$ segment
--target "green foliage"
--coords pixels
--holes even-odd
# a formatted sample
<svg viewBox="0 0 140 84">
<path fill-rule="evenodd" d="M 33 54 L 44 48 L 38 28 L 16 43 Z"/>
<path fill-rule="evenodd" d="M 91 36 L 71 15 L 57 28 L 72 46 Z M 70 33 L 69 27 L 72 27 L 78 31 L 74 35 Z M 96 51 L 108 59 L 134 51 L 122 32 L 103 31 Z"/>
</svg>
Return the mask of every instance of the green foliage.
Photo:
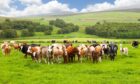
<svg viewBox="0 0 140 84">
<path fill-rule="evenodd" d="M 60 28 L 60 31 L 59 29 L 57 33 L 60 34 L 67 34 L 73 32 L 77 32 L 79 30 L 79 26 L 77 25 L 72 24 L 74 23 L 67 23 L 63 20 L 61 19 L 58 19 L 54 20 L 50 20 L 49 23 L 51 25 L 53 25 Z"/>
<path fill-rule="evenodd" d="M 94 26 L 86 27 L 85 32 L 88 34 L 97 35 L 103 37 L 109 37 L 124 38 L 140 38 L 140 32 L 139 34 L 140 30 L 140 23 L 117 23 L 105 22 L 101 24 L 98 23 Z"/>
<path fill-rule="evenodd" d="M 47 30 L 43 32 L 45 33 L 43 34 L 47 35 L 51 35 L 51 31 L 49 30 Z"/>
<path fill-rule="evenodd" d="M 6 29 L 2 30 L 0 34 L 1 36 L 1 38 L 16 38 L 17 37 L 17 33 L 16 30 L 12 29 Z"/>
<path fill-rule="evenodd" d="M 34 34 L 34 32 L 32 30 L 24 29 L 21 31 L 21 36 L 24 37 L 33 36 Z"/>
<path fill-rule="evenodd" d="M 52 32 L 53 28 L 52 26 L 40 25 L 42 24 L 30 21 L 15 20 L 11 21 L 10 19 L 5 19 L 5 21 L 1 23 L 0 24 L 0 30 L 10 29 L 21 30 L 23 30 L 21 32 L 21 36 L 25 37 L 30 36 L 34 36 L 35 34 L 35 32 L 43 32 L 47 30 L 50 32 Z M 3 37 L 7 38 L 7 36 L 0 36 Z M 17 36 L 13 36 L 11 37 L 15 37 Z M 3 32 L 5 32 L 4 30 Z"/>
</svg>

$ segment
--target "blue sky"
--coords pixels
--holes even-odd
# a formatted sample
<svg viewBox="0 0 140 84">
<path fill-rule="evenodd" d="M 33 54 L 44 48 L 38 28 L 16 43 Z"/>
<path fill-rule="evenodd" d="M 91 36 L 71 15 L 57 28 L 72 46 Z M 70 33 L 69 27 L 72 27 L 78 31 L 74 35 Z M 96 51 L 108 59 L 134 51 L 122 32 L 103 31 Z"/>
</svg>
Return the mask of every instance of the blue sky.
<svg viewBox="0 0 140 84">
<path fill-rule="evenodd" d="M 39 15 L 50 14 L 56 14 L 73 13 L 80 13 L 93 12 L 109 10 L 116 9 L 125 9 L 140 8 L 140 0 L 0 0 L 0 16 L 10 16 L 14 17 L 25 16 Z"/>
<path fill-rule="evenodd" d="M 70 8 L 78 8 L 76 9 L 80 10 L 84 8 L 88 5 L 93 4 L 106 2 L 111 3 L 113 4 L 114 0 L 57 0 L 61 3 L 68 4 Z M 17 5 L 17 8 L 21 10 L 25 8 L 26 6 L 22 4 L 21 3 L 19 0 L 15 0 L 14 5 Z M 51 0 L 42 0 L 43 3 L 47 3 Z"/>
<path fill-rule="evenodd" d="M 70 5 L 69 6 L 72 8 L 82 9 L 86 7 L 87 5 L 92 4 L 101 3 L 106 2 L 113 3 L 115 1 L 113 0 L 57 0 L 62 3 L 66 3 Z M 44 3 L 46 3 L 51 0 L 43 0 Z"/>
</svg>

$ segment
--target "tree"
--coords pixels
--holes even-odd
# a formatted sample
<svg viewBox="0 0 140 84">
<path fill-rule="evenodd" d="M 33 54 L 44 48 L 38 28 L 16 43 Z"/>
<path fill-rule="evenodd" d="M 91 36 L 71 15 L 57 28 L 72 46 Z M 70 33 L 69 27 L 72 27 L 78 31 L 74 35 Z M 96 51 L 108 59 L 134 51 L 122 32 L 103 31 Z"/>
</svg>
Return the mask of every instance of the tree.
<svg viewBox="0 0 140 84">
<path fill-rule="evenodd" d="M 4 30 L 3 30 L 1 34 L 3 38 L 16 38 L 17 37 L 17 33 L 16 30 L 12 29 L 6 29 Z"/>
<path fill-rule="evenodd" d="M 24 37 L 30 36 L 29 33 L 29 32 L 27 29 L 23 29 L 21 32 L 21 36 Z"/>
<path fill-rule="evenodd" d="M 49 30 L 47 30 L 43 32 L 45 33 L 43 34 L 47 35 L 51 35 L 51 31 Z"/>
</svg>

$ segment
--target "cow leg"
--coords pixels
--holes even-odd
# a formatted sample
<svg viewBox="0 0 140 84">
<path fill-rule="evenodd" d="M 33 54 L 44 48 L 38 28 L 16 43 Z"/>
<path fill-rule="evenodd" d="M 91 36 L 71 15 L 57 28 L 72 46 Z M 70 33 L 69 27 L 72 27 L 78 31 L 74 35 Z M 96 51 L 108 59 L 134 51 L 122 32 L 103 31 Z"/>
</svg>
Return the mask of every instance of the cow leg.
<svg viewBox="0 0 140 84">
<path fill-rule="evenodd" d="M 102 62 L 102 60 L 101 56 L 99 56 L 98 61 L 101 62 Z"/>
<path fill-rule="evenodd" d="M 64 63 L 67 63 L 67 56 L 63 55 Z"/>
<path fill-rule="evenodd" d="M 68 61 L 71 62 L 70 58 L 71 59 L 70 55 L 69 54 L 68 57 Z"/>
<path fill-rule="evenodd" d="M 82 64 L 83 58 L 83 57 L 80 57 L 80 61 Z"/>
<path fill-rule="evenodd" d="M 27 54 L 25 54 L 24 58 L 27 58 Z"/>
<path fill-rule="evenodd" d="M 75 53 L 73 56 L 73 61 L 75 61 Z"/>
<path fill-rule="evenodd" d="M 81 55 L 77 54 L 78 58 L 78 61 L 80 61 L 80 56 Z"/>
</svg>

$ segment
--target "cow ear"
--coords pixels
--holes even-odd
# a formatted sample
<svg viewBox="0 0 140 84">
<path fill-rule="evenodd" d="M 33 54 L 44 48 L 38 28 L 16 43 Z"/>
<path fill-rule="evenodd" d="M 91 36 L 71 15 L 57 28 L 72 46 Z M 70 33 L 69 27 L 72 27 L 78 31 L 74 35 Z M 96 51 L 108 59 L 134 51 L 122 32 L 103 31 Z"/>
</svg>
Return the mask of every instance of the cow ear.
<svg viewBox="0 0 140 84">
<path fill-rule="evenodd" d="M 51 46 L 51 50 L 53 47 L 55 46 Z"/>
</svg>

